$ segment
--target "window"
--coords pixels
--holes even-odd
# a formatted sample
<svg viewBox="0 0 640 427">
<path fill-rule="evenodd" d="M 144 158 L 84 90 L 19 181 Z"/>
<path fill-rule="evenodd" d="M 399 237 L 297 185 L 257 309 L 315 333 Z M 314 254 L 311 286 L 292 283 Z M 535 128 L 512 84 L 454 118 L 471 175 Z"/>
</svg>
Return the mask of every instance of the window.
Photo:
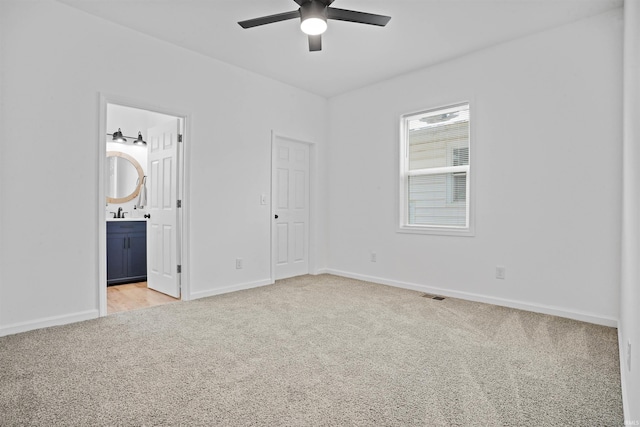
<svg viewBox="0 0 640 427">
<path fill-rule="evenodd" d="M 403 116 L 401 124 L 401 183 L 400 230 L 405 231 L 444 234 L 471 234 L 470 217 L 470 127 L 469 104 L 467 103 Z"/>
</svg>

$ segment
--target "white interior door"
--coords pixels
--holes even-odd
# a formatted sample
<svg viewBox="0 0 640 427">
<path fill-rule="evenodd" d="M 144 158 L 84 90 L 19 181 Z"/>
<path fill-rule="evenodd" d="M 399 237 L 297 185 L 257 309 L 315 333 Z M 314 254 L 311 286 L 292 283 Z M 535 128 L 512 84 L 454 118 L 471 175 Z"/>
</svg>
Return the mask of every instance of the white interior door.
<svg viewBox="0 0 640 427">
<path fill-rule="evenodd" d="M 309 262 L 308 258 L 309 250 L 309 144 L 275 136 L 273 145 L 272 180 L 272 210 L 274 214 L 272 232 L 272 251 L 275 280 L 307 274 L 309 270 Z"/>
<path fill-rule="evenodd" d="M 150 216 L 147 220 L 147 287 L 177 298 L 180 297 L 180 276 L 177 271 L 178 261 L 178 210 L 177 206 L 178 172 L 178 149 L 179 119 L 175 119 L 162 125 L 148 130 L 147 138 L 148 148 L 148 202 L 147 211 Z"/>
</svg>

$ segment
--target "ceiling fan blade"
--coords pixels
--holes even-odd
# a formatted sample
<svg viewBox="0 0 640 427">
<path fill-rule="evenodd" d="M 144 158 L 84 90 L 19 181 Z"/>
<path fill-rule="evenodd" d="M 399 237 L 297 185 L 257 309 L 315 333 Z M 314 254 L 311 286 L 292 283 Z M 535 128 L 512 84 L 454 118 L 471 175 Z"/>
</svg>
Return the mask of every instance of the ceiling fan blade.
<svg viewBox="0 0 640 427">
<path fill-rule="evenodd" d="M 321 51 L 322 47 L 321 35 L 310 35 L 308 36 L 309 44 L 309 51 Z"/>
<path fill-rule="evenodd" d="M 253 19 L 237 22 L 241 27 L 245 29 L 263 25 L 282 21 L 301 17 L 299 10 L 295 11 L 287 12 L 273 15 L 265 16 Z"/>
<path fill-rule="evenodd" d="M 332 8 L 327 8 L 327 18 L 337 20 L 373 25 L 380 26 L 385 26 L 392 17 L 368 13 L 342 9 Z"/>
</svg>

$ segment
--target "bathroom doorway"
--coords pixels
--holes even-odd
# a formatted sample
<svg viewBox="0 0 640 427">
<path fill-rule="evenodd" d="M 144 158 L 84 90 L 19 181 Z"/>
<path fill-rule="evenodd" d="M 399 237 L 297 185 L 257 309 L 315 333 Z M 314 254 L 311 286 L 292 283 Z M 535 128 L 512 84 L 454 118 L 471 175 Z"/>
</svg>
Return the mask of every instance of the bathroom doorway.
<svg viewBox="0 0 640 427">
<path fill-rule="evenodd" d="M 169 303 L 184 299 L 185 278 L 182 269 L 185 264 L 183 246 L 185 238 L 184 215 L 185 164 L 184 160 L 186 116 L 102 96 L 101 105 L 99 177 L 100 182 L 99 239 L 99 303 L 100 315 Z"/>
<path fill-rule="evenodd" d="M 179 301 L 180 300 L 148 288 L 147 282 L 138 282 L 136 283 L 129 283 L 117 285 L 112 285 L 107 287 L 107 315 L 116 313 L 161 305 Z"/>
</svg>

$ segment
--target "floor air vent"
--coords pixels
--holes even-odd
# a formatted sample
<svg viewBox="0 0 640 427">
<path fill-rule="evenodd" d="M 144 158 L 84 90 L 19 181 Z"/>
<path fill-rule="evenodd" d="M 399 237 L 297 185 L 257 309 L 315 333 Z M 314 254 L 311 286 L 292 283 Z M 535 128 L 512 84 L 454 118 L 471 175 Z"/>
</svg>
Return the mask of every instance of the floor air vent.
<svg viewBox="0 0 640 427">
<path fill-rule="evenodd" d="M 443 297 L 434 295 L 425 293 L 425 294 L 422 295 L 422 297 L 436 300 L 440 301 L 446 299 Z"/>
</svg>

